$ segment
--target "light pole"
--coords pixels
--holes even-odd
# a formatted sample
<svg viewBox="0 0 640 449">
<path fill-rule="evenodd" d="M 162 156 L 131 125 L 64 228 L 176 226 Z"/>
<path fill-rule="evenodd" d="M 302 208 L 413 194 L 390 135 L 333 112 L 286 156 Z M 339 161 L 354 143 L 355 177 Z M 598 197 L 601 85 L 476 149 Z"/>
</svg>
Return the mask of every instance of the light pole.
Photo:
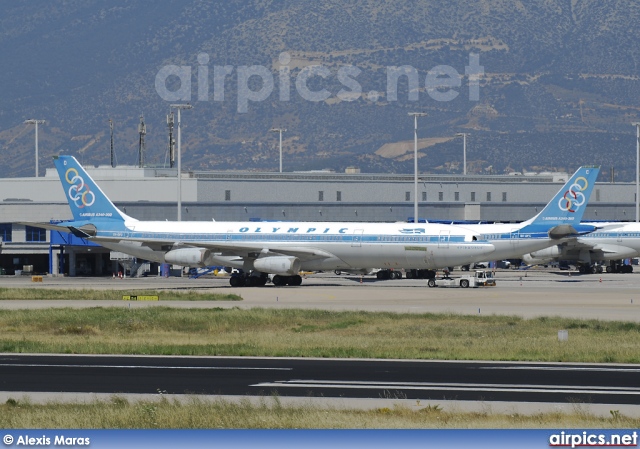
<svg viewBox="0 0 640 449">
<path fill-rule="evenodd" d="M 178 140 L 177 138 L 178 148 L 177 150 L 178 154 L 177 175 L 178 181 L 177 188 L 177 209 L 177 221 L 181 221 L 181 110 L 186 109 L 192 109 L 193 106 L 189 104 L 174 104 L 169 106 L 178 111 Z"/>
<path fill-rule="evenodd" d="M 419 219 L 418 218 L 418 168 L 417 145 L 417 118 L 427 116 L 427 114 L 419 112 L 411 112 L 407 114 L 414 117 L 414 223 L 418 223 Z"/>
<path fill-rule="evenodd" d="M 457 133 L 456 136 L 462 136 L 463 138 L 463 173 L 466 177 L 467 173 L 466 156 L 466 141 L 467 135 L 470 133 Z"/>
<path fill-rule="evenodd" d="M 38 177 L 39 168 L 38 159 L 38 125 L 40 124 L 44 124 L 46 120 L 42 120 L 31 119 L 23 121 L 26 124 L 35 124 L 35 177 Z"/>
<path fill-rule="evenodd" d="M 269 131 L 274 132 L 278 132 L 279 134 L 279 160 L 280 158 L 279 167 L 279 172 L 282 173 L 282 133 L 287 131 L 286 129 L 280 128 L 273 128 Z"/>
<path fill-rule="evenodd" d="M 632 125 L 636 127 L 636 199 L 636 205 L 635 221 L 638 222 L 640 221 L 640 122 L 633 122 Z"/>
</svg>

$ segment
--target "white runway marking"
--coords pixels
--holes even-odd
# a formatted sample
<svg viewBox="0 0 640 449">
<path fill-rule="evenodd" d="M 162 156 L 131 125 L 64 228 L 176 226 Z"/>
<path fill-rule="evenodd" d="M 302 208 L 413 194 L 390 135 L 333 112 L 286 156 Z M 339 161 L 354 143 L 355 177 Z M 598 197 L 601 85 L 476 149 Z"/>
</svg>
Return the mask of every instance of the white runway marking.
<svg viewBox="0 0 640 449">
<path fill-rule="evenodd" d="M 640 395 L 640 388 L 632 388 L 624 389 L 616 387 L 587 386 L 573 387 L 551 385 L 547 386 L 520 384 L 508 385 L 486 384 L 436 383 L 419 383 L 383 382 L 333 381 L 303 380 L 290 380 L 292 381 L 270 382 L 250 385 L 255 387 L 324 388 L 367 389 L 395 389 L 418 390 L 476 391 L 497 392 L 556 393 L 589 394 L 611 394 Z"/>
</svg>

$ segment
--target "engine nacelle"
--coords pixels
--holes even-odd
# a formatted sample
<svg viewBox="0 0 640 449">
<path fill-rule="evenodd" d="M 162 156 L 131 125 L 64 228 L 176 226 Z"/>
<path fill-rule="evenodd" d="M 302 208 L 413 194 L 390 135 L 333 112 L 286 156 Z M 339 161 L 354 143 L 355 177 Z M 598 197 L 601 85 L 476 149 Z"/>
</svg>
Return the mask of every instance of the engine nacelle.
<svg viewBox="0 0 640 449">
<path fill-rule="evenodd" d="M 603 253 L 602 260 L 614 260 L 630 258 L 638 256 L 638 251 L 632 248 L 619 245 L 598 245 L 597 249 Z"/>
<path fill-rule="evenodd" d="M 276 274 L 288 276 L 296 275 L 300 270 L 300 261 L 298 258 L 290 256 L 270 256 L 272 257 L 267 257 L 256 259 L 253 264 L 255 269 L 258 271 L 271 274 Z"/>
<path fill-rule="evenodd" d="M 203 267 L 207 266 L 207 262 L 211 254 L 210 250 L 203 248 L 182 248 L 169 251 L 164 255 L 165 262 L 178 265 L 192 267 Z"/>
<path fill-rule="evenodd" d="M 554 245 L 554 246 L 537 251 L 530 253 L 530 256 L 535 259 L 544 259 L 549 260 L 553 259 L 562 255 L 562 251 L 558 245 Z"/>
<path fill-rule="evenodd" d="M 530 254 L 526 254 L 522 256 L 522 261 L 527 265 L 535 265 L 546 264 L 554 260 L 554 257 L 538 258 L 533 258 Z"/>
</svg>

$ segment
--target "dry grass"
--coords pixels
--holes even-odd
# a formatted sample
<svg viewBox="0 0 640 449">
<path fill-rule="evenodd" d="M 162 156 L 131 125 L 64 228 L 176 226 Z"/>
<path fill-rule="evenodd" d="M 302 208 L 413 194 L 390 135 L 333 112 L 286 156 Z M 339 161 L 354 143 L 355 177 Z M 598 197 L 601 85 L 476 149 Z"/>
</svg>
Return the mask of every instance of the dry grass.
<svg viewBox="0 0 640 449">
<path fill-rule="evenodd" d="M 264 398 L 257 404 L 245 399 L 238 403 L 222 400 L 209 400 L 193 397 L 185 401 L 168 400 L 129 402 L 125 397 L 115 396 L 109 400 L 78 404 L 49 403 L 44 405 L 31 404 L 27 399 L 10 399 L 0 407 L 0 427 L 6 429 L 19 428 L 138 429 L 245 429 L 378 429 L 461 428 L 639 428 L 640 419 L 631 418 L 612 412 L 610 417 L 598 417 L 576 409 L 575 413 L 544 413 L 533 415 L 509 414 L 497 414 L 488 412 L 446 412 L 436 405 L 413 409 L 403 406 L 369 410 L 327 408 L 305 404 L 297 406 L 283 406 L 277 397 Z"/>
<path fill-rule="evenodd" d="M 515 317 L 377 313 L 369 312 L 334 312 L 317 310 L 231 309 L 210 309 L 200 310 L 157 307 L 138 309 L 96 307 L 87 309 L 0 310 L 0 352 L 196 355 L 260 356 L 470 360 L 515 360 L 526 361 L 639 363 L 638 342 L 640 338 L 640 324 L 591 320 L 585 321 L 561 318 L 542 318 L 527 320 Z M 569 341 L 559 343 L 557 336 L 558 329 L 568 329 Z"/>
</svg>

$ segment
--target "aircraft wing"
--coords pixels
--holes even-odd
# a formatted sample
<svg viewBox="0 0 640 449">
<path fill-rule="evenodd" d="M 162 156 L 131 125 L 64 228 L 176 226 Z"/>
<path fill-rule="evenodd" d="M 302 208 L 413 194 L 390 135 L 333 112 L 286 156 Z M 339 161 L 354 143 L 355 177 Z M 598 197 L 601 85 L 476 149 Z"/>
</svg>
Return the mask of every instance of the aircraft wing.
<svg viewBox="0 0 640 449">
<path fill-rule="evenodd" d="M 296 257 L 302 261 L 316 260 L 337 257 L 326 251 L 310 247 L 290 246 L 265 242 L 264 246 L 257 242 L 250 242 L 246 243 L 234 242 L 177 242 L 172 240 L 162 241 L 155 239 L 147 241 L 141 240 L 140 244 L 154 250 L 159 250 L 163 247 L 170 246 L 174 248 L 185 247 L 203 248 L 208 249 L 223 256 L 254 257 L 261 253 L 265 255 L 284 255 Z M 102 241 L 106 243 L 113 242 L 118 242 L 118 239 L 94 237 L 96 228 L 91 225 L 73 226 L 60 224 L 24 222 L 20 224 L 66 233 L 70 232 L 78 237 L 87 238 L 98 244 Z"/>
<path fill-rule="evenodd" d="M 272 243 L 266 243 L 260 246 L 257 241 L 244 244 L 237 242 L 201 242 L 196 244 L 195 242 L 190 242 L 184 247 L 196 247 L 208 249 L 223 256 L 234 256 L 245 257 L 256 256 L 259 254 L 272 256 L 273 255 L 283 255 L 296 257 L 302 261 L 315 260 L 329 258 L 335 258 L 336 256 L 326 251 L 310 247 L 280 245 Z"/>
<path fill-rule="evenodd" d="M 44 229 L 52 231 L 57 231 L 67 233 L 71 232 L 69 226 L 63 226 L 55 224 L 40 222 L 19 222 L 16 224 L 35 227 Z"/>
<path fill-rule="evenodd" d="M 610 243 L 606 242 L 592 241 L 587 239 L 575 238 L 571 238 L 561 244 L 563 251 L 562 257 L 570 259 L 576 259 L 585 258 L 587 254 L 591 254 L 591 260 L 610 259 L 619 259 L 636 256 L 636 250 L 627 246 L 621 242 Z"/>
</svg>

